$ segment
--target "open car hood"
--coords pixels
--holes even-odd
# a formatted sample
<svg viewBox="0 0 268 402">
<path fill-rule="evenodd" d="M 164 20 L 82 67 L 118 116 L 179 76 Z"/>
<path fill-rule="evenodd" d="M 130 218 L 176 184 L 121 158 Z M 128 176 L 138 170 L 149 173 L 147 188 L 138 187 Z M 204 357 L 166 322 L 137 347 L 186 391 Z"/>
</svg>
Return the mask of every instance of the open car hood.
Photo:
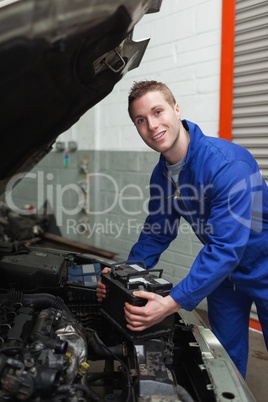
<svg viewBox="0 0 268 402">
<path fill-rule="evenodd" d="M 0 91 L 1 95 L 0 106 L 1 113 L 0 130 L 4 143 L 0 149 L 1 168 L 0 173 L 0 195 L 4 192 L 8 181 L 16 173 L 27 172 L 49 151 L 57 136 L 73 125 L 83 114 L 111 92 L 115 84 L 130 70 L 139 66 L 149 40 L 137 42 L 132 41 L 132 34 L 135 24 L 147 13 L 159 11 L 162 0 L 1 0 L 0 5 Z"/>
</svg>

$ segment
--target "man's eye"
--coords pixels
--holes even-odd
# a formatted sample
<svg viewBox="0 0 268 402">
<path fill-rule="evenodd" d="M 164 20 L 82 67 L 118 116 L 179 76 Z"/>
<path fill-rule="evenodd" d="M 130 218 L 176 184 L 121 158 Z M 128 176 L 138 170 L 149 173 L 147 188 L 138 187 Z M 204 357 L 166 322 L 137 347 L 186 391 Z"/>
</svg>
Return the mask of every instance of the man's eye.
<svg viewBox="0 0 268 402">
<path fill-rule="evenodd" d="M 158 110 L 154 113 L 157 115 L 158 115 L 162 112 L 159 110 Z"/>
<path fill-rule="evenodd" d="M 144 122 L 144 119 L 142 118 L 140 119 L 138 119 L 137 123 L 140 124 Z"/>
</svg>

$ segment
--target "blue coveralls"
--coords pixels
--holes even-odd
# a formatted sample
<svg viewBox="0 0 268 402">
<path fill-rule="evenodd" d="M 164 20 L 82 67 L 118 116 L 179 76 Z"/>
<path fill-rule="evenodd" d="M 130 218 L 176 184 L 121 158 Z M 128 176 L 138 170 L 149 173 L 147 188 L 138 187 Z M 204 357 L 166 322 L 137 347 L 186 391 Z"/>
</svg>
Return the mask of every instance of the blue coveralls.
<svg viewBox="0 0 268 402">
<path fill-rule="evenodd" d="M 182 308 L 191 311 L 207 296 L 208 302 L 208 311 L 210 323 L 213 331 L 225 348 L 245 378 L 248 354 L 248 331 L 250 310 L 254 300 L 266 343 L 268 349 L 268 188 L 260 173 L 256 160 L 247 150 L 226 140 L 205 136 L 197 125 L 185 120 L 183 124 L 190 134 L 190 141 L 185 162 L 179 175 L 178 183 L 174 182 L 168 172 L 165 159 L 162 155 L 151 176 L 150 190 L 149 213 L 138 241 L 133 247 L 129 255 L 129 260 L 143 260 L 149 270 L 157 263 L 161 254 L 177 236 L 181 216 L 187 220 L 204 246 L 197 256 L 188 275 L 178 284 L 172 288 L 170 295 Z"/>
</svg>

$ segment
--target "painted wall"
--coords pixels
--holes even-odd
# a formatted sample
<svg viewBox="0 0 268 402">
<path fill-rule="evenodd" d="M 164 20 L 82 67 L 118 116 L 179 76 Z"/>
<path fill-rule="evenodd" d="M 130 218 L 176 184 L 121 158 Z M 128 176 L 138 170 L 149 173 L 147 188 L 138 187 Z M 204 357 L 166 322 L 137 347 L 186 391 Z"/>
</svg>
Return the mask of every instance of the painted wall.
<svg viewBox="0 0 268 402">
<path fill-rule="evenodd" d="M 64 158 L 64 152 L 53 152 L 44 159 L 32 173 L 37 177 L 29 177 L 14 190 L 13 198 L 16 205 L 41 204 L 41 198 L 50 198 L 52 208 L 63 236 L 116 252 L 119 259 L 125 259 L 132 245 L 136 241 L 147 212 L 148 186 L 151 172 L 158 159 L 158 155 L 147 148 L 138 135 L 127 114 L 127 98 L 129 90 L 134 81 L 145 79 L 155 79 L 166 83 L 172 90 L 180 106 L 182 117 L 197 123 L 206 135 L 218 137 L 221 34 L 221 1 L 209 0 L 164 0 L 160 13 L 145 16 L 135 29 L 134 39 L 138 40 L 152 37 L 140 67 L 126 75 L 110 95 L 83 116 L 77 124 L 57 139 L 68 148 L 69 141 L 76 141 L 78 150 L 69 153 L 68 167 Z M 162 256 L 158 266 L 164 268 L 166 277 L 175 283 L 187 274 L 201 246 L 184 220 L 181 225 L 179 236 Z"/>
</svg>

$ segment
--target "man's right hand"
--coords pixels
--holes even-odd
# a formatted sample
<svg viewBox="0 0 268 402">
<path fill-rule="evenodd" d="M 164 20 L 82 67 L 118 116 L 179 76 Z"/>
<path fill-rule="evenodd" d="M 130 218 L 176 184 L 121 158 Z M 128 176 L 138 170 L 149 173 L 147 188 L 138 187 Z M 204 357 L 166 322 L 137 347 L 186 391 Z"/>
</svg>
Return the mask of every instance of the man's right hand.
<svg viewBox="0 0 268 402">
<path fill-rule="evenodd" d="M 106 296 L 106 287 L 102 282 L 101 278 L 100 278 L 97 284 L 97 290 L 96 288 L 97 298 L 98 302 L 101 303 Z M 105 267 L 102 271 L 103 274 L 110 272 L 111 269 L 107 267 Z"/>
</svg>

